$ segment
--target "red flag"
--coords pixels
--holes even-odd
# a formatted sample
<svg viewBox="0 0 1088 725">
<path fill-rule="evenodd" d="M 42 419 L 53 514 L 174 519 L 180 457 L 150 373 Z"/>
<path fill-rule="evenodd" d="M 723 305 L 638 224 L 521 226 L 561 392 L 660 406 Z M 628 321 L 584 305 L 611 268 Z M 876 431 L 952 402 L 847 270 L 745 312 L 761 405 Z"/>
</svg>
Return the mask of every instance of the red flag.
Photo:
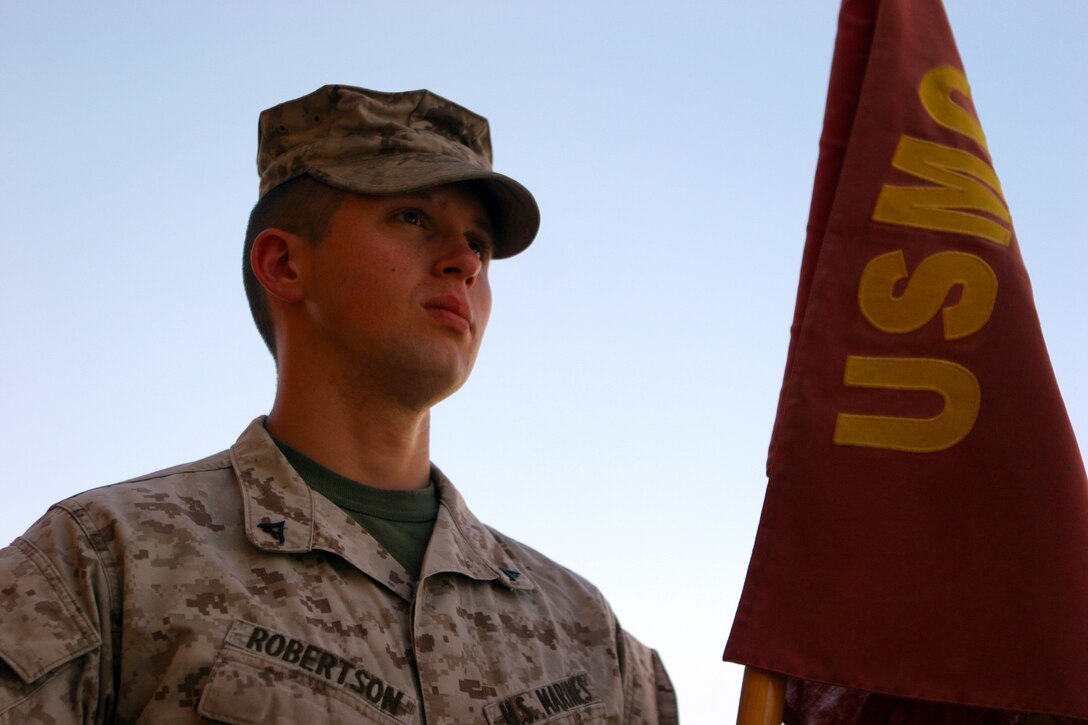
<svg viewBox="0 0 1088 725">
<path fill-rule="evenodd" d="M 899 697 L 1003 710 L 1088 718 L 1088 482 L 1046 352 L 1018 244 L 950 28 L 939 0 L 844 0 L 841 13 L 789 354 L 768 463 L 769 486 L 747 578 L 724 658 L 808 681 Z"/>
</svg>

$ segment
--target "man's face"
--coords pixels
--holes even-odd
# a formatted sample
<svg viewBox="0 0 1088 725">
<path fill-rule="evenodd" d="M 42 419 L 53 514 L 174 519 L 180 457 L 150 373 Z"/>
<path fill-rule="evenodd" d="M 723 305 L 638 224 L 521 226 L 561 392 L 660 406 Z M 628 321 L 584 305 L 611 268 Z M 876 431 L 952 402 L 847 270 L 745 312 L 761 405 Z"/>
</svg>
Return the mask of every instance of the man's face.
<svg viewBox="0 0 1088 725">
<path fill-rule="evenodd" d="M 493 244 L 493 229 L 483 204 L 467 186 L 453 183 L 403 195 L 378 197 L 348 196 L 333 217 L 325 238 L 312 247 L 305 304 L 312 331 L 314 375 L 343 377 L 341 381 L 366 396 L 379 393 L 400 398 L 405 405 L 429 406 L 458 389 L 471 372 L 490 313 L 491 299 L 487 270 Z"/>
</svg>

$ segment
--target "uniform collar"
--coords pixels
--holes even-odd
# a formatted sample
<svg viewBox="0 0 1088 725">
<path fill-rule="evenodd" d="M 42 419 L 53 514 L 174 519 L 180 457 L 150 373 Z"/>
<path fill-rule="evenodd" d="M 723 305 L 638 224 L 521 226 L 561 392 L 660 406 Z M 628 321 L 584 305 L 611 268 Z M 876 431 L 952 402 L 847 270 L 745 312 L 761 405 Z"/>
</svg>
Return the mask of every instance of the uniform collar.
<svg viewBox="0 0 1088 725">
<path fill-rule="evenodd" d="M 423 577 L 442 572 L 455 572 L 480 580 L 498 580 L 509 588 L 519 590 L 532 590 L 536 586 L 497 534 L 478 520 L 468 508 L 459 492 L 440 470 L 432 464 L 431 475 L 440 496 L 439 513 L 423 565 Z"/>
<path fill-rule="evenodd" d="M 265 416 L 260 416 L 250 424 L 231 448 L 230 454 L 241 492 L 247 537 L 254 546 L 264 551 L 288 554 L 298 554 L 318 550 L 336 554 L 405 599 L 412 599 L 416 583 L 398 562 L 368 533 L 340 508 L 310 488 L 293 469 L 264 428 Z M 423 565 L 423 577 L 441 573 L 457 573 L 480 581 L 497 581 L 512 589 L 533 589 L 533 583 L 492 531 L 479 522 L 468 509 L 459 493 L 437 467 L 432 466 L 432 476 L 440 495 L 439 513 Z"/>
</svg>

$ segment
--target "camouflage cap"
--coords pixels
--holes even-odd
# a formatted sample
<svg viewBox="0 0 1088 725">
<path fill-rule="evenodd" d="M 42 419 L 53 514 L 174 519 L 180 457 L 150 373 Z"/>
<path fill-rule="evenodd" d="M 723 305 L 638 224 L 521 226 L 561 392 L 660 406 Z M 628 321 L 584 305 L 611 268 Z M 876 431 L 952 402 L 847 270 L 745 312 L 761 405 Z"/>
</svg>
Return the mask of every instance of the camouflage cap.
<svg viewBox="0 0 1088 725">
<path fill-rule="evenodd" d="M 337 188 L 368 195 L 398 194 L 452 182 L 478 180 L 497 231 L 495 258 L 510 257 L 524 250 L 533 241 L 539 226 L 539 212 L 532 194 L 516 181 L 493 171 L 488 120 L 427 90 L 389 93 L 342 85 L 327 85 L 305 96 L 271 107 L 260 114 L 257 162 L 261 197 L 273 188 L 304 173 Z"/>
</svg>

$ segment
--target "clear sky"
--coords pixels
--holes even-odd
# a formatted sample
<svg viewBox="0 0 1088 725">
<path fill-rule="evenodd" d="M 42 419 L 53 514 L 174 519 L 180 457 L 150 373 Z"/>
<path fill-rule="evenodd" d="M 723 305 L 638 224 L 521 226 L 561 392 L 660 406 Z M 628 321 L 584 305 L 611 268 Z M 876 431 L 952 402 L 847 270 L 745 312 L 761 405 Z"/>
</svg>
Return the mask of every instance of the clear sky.
<svg viewBox="0 0 1088 725">
<path fill-rule="evenodd" d="M 344 2 L 28 3 L 0 0 L 0 118 L 3 251 L 0 443 L 6 463 L 0 540 L 7 544 L 58 498 L 222 450 L 273 400 L 274 368 L 250 321 L 239 274 L 244 219 L 256 198 L 256 123 L 259 110 L 333 82 L 386 90 L 431 89 L 490 118 L 497 167 L 533 190 L 544 214 L 540 235 L 525 255 L 493 265 L 494 312 L 474 378 L 434 413 L 432 454 L 482 519 L 587 576 L 605 591 L 625 627 L 663 654 L 688 724 L 734 721 L 741 668 L 720 661 L 749 557 L 765 486 L 764 463 L 784 362 L 835 31 L 837 4 L 829 0 L 770 2 Z M 1080 0 L 947 0 L 948 10 L 1026 261 L 1059 384 L 1081 442 L 1088 436 L 1088 253 L 1085 233 L 1088 151 L 1088 4 Z"/>
</svg>

